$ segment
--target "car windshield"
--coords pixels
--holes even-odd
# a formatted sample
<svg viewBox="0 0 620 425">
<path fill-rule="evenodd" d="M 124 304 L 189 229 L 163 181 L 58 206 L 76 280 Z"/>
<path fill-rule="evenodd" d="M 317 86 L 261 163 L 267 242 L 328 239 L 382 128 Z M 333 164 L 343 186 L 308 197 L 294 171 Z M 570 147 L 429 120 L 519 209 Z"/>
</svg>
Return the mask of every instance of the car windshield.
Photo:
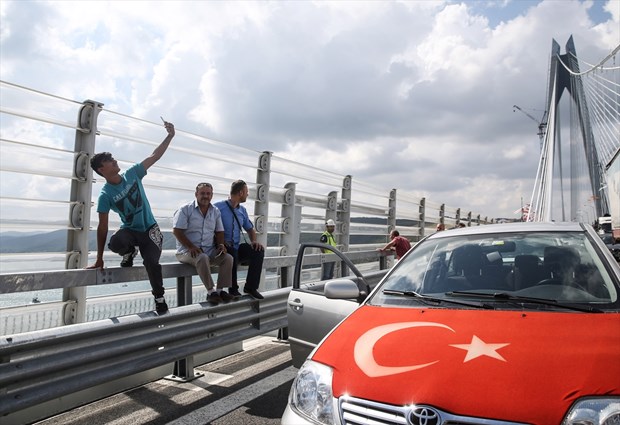
<svg viewBox="0 0 620 425">
<path fill-rule="evenodd" d="M 493 308 L 552 308 L 556 304 L 576 305 L 589 308 L 618 310 L 618 282 L 610 273 L 606 258 L 602 257 L 584 232 L 511 232 L 492 234 L 464 235 L 456 234 L 452 237 L 431 238 L 421 242 L 397 264 L 368 302 L 374 305 L 410 305 L 427 299 L 452 301 L 465 298 L 493 304 Z"/>
</svg>

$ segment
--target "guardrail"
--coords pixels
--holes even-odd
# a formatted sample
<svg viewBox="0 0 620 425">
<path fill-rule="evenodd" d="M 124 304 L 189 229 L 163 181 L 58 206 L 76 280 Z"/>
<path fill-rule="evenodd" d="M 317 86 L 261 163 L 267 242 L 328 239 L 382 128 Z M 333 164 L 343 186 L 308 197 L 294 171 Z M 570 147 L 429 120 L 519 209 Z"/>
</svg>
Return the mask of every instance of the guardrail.
<svg viewBox="0 0 620 425">
<path fill-rule="evenodd" d="M 61 404 L 55 408 L 61 411 L 72 407 L 64 397 L 90 388 L 92 400 L 108 395 L 103 387 L 94 392 L 92 388 L 105 383 L 187 358 L 199 353 L 286 327 L 286 301 L 290 288 L 265 292 L 265 299 L 259 301 L 245 297 L 238 301 L 216 306 L 206 303 L 190 305 L 171 309 L 167 315 L 159 316 L 152 312 L 2 337 L 0 341 L 0 415 L 5 417 L 2 422 L 16 420 L 21 423 L 16 412 L 42 405 L 55 399 Z M 54 412 L 48 407 L 28 412 L 29 419 L 49 416 Z"/>
<path fill-rule="evenodd" d="M 193 304 L 191 298 L 192 278 L 196 273 L 195 268 L 184 264 L 163 264 L 164 276 L 177 278 L 177 306 L 162 316 L 149 312 L 4 336 L 0 340 L 0 415 L 5 423 L 22 423 L 40 419 L 88 402 L 167 375 L 173 370 L 172 380 L 194 380 L 194 356 L 276 330 L 286 337 L 288 287 L 265 291 L 263 301 L 245 297 L 237 301 L 214 306 L 206 302 Z M 147 278 L 144 267 L 96 270 L 85 269 L 34 273 L 0 275 L 0 293 L 81 286 L 89 282 L 96 284 L 110 284 Z M 367 277 L 376 283 L 386 272 L 386 253 L 374 251 L 358 251 L 346 254 L 355 263 L 361 263 L 368 269 L 372 261 L 380 263 Z M 316 267 L 303 270 L 318 278 L 321 264 L 336 259 L 334 255 L 314 254 L 309 256 L 308 264 Z M 296 256 L 266 258 L 265 267 L 287 268 L 295 266 Z M 151 373 L 147 379 L 137 375 L 149 371 L 168 364 L 168 371 Z M 122 378 L 124 382 L 120 387 L 105 384 Z M 88 390 L 88 395 L 76 396 L 83 390 Z M 72 302 L 65 306 L 70 310 Z"/>
</svg>

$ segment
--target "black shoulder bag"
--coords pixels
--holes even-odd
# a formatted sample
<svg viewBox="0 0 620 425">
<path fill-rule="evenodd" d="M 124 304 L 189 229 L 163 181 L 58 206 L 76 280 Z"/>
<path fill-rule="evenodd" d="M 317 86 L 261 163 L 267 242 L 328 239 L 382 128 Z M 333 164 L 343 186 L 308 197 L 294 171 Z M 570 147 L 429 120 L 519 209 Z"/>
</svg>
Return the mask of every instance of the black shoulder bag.
<svg viewBox="0 0 620 425">
<path fill-rule="evenodd" d="M 243 236 L 244 242 L 239 244 L 238 253 L 238 257 L 243 258 L 248 258 L 251 254 L 253 250 L 251 243 L 249 243 L 244 232 L 245 229 L 242 226 L 233 208 L 227 199 L 226 203 L 229 207 L 235 220 L 240 228 L 240 235 Z M 228 250 L 232 250 L 233 246 L 226 245 Z"/>
</svg>

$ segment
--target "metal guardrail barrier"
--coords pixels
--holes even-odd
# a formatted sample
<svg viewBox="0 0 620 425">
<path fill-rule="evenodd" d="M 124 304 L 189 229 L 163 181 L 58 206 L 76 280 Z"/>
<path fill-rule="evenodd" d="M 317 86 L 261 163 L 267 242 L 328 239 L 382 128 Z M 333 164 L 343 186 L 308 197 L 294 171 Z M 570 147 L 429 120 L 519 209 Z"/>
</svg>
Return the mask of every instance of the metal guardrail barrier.
<svg viewBox="0 0 620 425">
<path fill-rule="evenodd" d="M 222 305 L 196 304 L 171 309 L 169 313 L 160 317 L 152 312 L 2 337 L 0 341 L 0 415 L 6 415 L 54 399 L 122 377 L 130 375 L 172 362 L 214 348 L 260 335 L 286 326 L 286 302 L 290 287 L 265 293 L 265 299 L 260 301 L 248 298 Z"/>
</svg>

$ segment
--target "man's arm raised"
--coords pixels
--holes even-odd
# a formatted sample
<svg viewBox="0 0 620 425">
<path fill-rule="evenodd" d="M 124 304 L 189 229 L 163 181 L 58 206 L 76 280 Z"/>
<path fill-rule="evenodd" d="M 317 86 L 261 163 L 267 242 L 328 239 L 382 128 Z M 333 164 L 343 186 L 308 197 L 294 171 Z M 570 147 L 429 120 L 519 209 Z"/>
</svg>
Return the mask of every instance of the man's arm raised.
<svg viewBox="0 0 620 425">
<path fill-rule="evenodd" d="M 161 144 L 157 147 L 149 157 L 146 158 L 141 162 L 146 171 L 149 168 L 163 156 L 175 134 L 174 124 L 165 121 L 165 127 L 168 133 L 167 137 L 163 140 Z"/>
</svg>

